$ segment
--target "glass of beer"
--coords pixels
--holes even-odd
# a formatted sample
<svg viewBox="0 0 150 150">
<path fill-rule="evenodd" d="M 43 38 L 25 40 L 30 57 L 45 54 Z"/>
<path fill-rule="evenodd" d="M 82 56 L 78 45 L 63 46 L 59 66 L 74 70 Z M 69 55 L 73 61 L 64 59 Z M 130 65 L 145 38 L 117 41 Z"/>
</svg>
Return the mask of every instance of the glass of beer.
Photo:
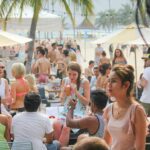
<svg viewBox="0 0 150 150">
<path fill-rule="evenodd" d="M 67 86 L 66 84 L 65 91 L 66 96 L 70 96 L 71 94 L 71 87 L 69 84 Z"/>
</svg>

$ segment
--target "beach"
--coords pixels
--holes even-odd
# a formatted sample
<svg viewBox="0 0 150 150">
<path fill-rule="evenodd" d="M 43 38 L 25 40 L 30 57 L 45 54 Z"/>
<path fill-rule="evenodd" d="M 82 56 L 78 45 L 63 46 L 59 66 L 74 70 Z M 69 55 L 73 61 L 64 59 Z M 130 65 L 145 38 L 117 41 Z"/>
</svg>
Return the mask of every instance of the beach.
<svg viewBox="0 0 150 150">
<path fill-rule="evenodd" d="M 135 81 L 137 81 L 138 80 L 140 75 L 143 71 L 144 67 L 143 68 L 144 64 L 144 60 L 141 57 L 143 56 L 143 52 L 141 47 L 140 45 L 138 49 L 136 49 L 136 53 L 132 52 L 129 51 L 129 47 L 131 46 L 126 46 L 128 47 L 124 50 L 123 51 L 124 55 L 127 60 L 128 64 L 132 65 L 134 67 L 135 71 L 134 74 L 135 72 Z M 87 67 L 88 65 L 89 60 L 94 60 L 94 56 L 96 45 L 97 44 L 93 44 L 94 39 L 89 39 L 83 40 L 85 39 L 79 39 L 81 40 L 77 40 L 77 42 L 81 47 L 81 53 L 83 57 L 85 60 L 83 64 L 83 68 Z M 108 46 L 108 44 L 102 44 L 102 46 L 106 52 L 107 53 L 107 57 L 109 57 L 110 58 Z"/>
</svg>

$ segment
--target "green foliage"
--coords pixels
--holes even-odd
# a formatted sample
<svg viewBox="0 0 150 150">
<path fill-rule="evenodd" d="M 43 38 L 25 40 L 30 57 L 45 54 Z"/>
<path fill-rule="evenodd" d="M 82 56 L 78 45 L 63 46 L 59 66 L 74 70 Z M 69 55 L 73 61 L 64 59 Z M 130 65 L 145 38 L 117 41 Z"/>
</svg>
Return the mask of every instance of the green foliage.
<svg viewBox="0 0 150 150">
<path fill-rule="evenodd" d="M 38 20 L 38 18 L 40 11 L 42 8 L 42 0 L 2 0 L 0 4 L 0 16 L 3 21 L 4 19 L 4 28 L 6 29 L 7 20 L 12 12 L 14 11 L 16 7 L 19 8 L 20 8 L 20 17 L 21 19 L 23 10 L 26 6 L 30 6 L 32 7 L 34 12 L 33 15 L 30 29 L 29 38 L 30 36 L 33 40 L 33 41 L 29 43 L 28 54 L 27 69 L 27 73 L 29 73 L 31 69 L 31 64 L 33 52 L 32 48 L 33 50 L 34 46 L 34 42 L 33 42 L 35 38 L 36 28 Z M 86 14 L 90 14 L 93 13 L 93 4 L 92 0 L 72 0 L 71 2 L 78 6 L 86 12 Z M 70 9 L 69 5 L 68 0 L 59 0 L 64 6 L 67 12 L 71 19 L 73 24 L 75 25 L 71 10 Z"/>
<path fill-rule="evenodd" d="M 107 31 L 113 30 L 113 29 L 119 25 L 127 25 L 133 22 L 135 22 L 135 13 L 133 9 L 132 9 L 130 5 L 126 4 L 127 5 L 122 5 L 122 8 L 117 11 L 116 11 L 112 9 L 111 9 L 107 11 L 99 12 L 95 24 L 98 28 L 101 28 Z"/>
</svg>

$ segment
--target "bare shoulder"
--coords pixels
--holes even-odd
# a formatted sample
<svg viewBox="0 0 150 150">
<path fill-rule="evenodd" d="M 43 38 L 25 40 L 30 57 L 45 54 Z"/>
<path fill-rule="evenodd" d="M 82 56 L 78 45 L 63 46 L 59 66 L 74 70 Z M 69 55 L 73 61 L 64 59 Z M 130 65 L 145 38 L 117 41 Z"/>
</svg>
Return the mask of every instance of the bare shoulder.
<svg viewBox="0 0 150 150">
<path fill-rule="evenodd" d="M 5 84 L 8 84 L 8 82 L 5 78 L 4 80 Z"/>
<path fill-rule="evenodd" d="M 89 85 L 89 83 L 88 79 L 84 78 L 82 80 L 83 85 L 86 85 L 84 86 Z"/>
<path fill-rule="evenodd" d="M 8 117 L 6 115 L 0 114 L 0 121 L 3 125 L 7 125 L 8 123 Z"/>
<path fill-rule="evenodd" d="M 145 112 L 145 111 L 142 105 L 141 104 L 137 104 L 136 111 L 137 116 L 139 113 L 142 114 L 146 115 Z"/>
<path fill-rule="evenodd" d="M 17 87 L 16 86 L 17 82 L 16 81 L 12 83 L 11 84 L 11 88 Z"/>
</svg>

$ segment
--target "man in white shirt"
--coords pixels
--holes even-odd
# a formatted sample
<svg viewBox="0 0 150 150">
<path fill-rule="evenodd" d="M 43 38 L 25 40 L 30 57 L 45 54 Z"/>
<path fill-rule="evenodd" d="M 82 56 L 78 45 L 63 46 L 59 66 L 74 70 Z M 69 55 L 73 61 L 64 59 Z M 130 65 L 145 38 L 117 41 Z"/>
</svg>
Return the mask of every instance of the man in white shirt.
<svg viewBox="0 0 150 150">
<path fill-rule="evenodd" d="M 15 141 L 20 142 L 31 142 L 33 147 L 33 150 L 51 150 L 49 149 L 57 150 L 59 146 L 58 145 L 57 143 L 53 142 L 53 130 L 51 122 L 49 118 L 45 115 L 37 111 L 41 102 L 41 99 L 39 95 L 35 93 L 28 93 L 25 97 L 24 101 L 24 105 L 26 112 L 24 112 L 20 113 L 13 117 L 12 121 L 12 125 L 11 132 L 14 137 L 14 143 Z M 48 144 L 46 148 L 46 145 L 43 143 L 47 143 Z"/>
<path fill-rule="evenodd" d="M 96 90 L 96 85 L 97 79 L 100 74 L 98 66 L 95 66 L 93 70 L 94 74 L 94 76 L 92 76 L 90 83 L 90 89 L 92 90 Z"/>
<path fill-rule="evenodd" d="M 142 77 L 142 78 L 139 83 L 143 88 L 142 96 L 141 96 L 140 100 L 142 103 L 143 107 L 144 107 L 146 112 L 149 117 L 150 113 L 150 59 L 149 59 L 145 62 L 146 64 L 145 63 L 146 68 L 144 70 Z"/>
</svg>

